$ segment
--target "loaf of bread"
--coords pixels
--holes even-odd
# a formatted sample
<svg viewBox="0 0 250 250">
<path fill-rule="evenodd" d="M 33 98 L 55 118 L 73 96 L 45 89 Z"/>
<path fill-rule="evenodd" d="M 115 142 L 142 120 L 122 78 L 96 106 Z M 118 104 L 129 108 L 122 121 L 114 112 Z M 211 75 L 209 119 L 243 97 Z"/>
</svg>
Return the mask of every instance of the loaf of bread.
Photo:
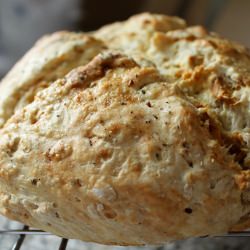
<svg viewBox="0 0 250 250">
<path fill-rule="evenodd" d="M 187 27 L 184 21 L 178 18 L 145 13 L 135 16 L 124 22 L 112 24 L 88 34 L 60 32 L 42 39 L 10 72 L 2 81 L 0 88 L 0 117 L 1 121 L 0 138 L 0 214 L 63 237 L 114 245 L 135 245 L 160 244 L 173 240 L 199 236 L 223 234 L 231 230 L 250 228 L 250 55 L 247 49 L 235 43 L 225 40 L 201 27 Z"/>
</svg>

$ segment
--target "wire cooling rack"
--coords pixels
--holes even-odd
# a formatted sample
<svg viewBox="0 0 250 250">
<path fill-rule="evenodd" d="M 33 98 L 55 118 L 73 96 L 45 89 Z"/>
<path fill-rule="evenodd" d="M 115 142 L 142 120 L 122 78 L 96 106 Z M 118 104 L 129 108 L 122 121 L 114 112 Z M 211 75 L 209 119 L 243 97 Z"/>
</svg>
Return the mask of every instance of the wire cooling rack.
<svg viewBox="0 0 250 250">
<path fill-rule="evenodd" d="M 12 248 L 12 250 L 20 250 L 25 239 L 26 235 L 44 235 L 44 236 L 48 235 L 52 235 L 51 233 L 35 229 L 32 229 L 25 225 L 22 229 L 10 230 L 0 230 L 0 235 L 12 235 L 16 236 L 17 235 L 19 236 Z M 224 235 L 214 236 L 215 237 L 250 237 L 250 230 L 247 231 L 231 232 L 230 232 Z M 65 250 L 67 249 L 68 239 L 64 238 L 62 238 L 60 243 L 59 246 L 58 250 Z M 208 237 L 206 236 L 205 236 L 201 238 Z"/>
<path fill-rule="evenodd" d="M 25 224 L 22 229 L 12 230 L 0 230 L 0 235 L 11 235 L 16 236 L 16 235 L 20 236 L 18 238 L 11 249 L 12 250 L 20 250 L 24 242 L 26 235 L 45 235 L 43 236 L 49 235 L 53 235 L 50 233 L 35 229 L 31 229 L 27 226 Z M 59 246 L 58 250 L 66 250 L 68 242 L 68 239 L 62 238 L 60 243 Z"/>
</svg>

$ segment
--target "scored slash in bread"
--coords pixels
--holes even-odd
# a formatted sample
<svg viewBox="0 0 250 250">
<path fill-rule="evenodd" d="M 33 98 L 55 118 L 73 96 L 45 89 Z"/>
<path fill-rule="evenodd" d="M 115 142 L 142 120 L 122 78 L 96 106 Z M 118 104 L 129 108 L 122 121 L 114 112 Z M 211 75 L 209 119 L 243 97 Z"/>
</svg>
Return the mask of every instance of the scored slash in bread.
<svg viewBox="0 0 250 250">
<path fill-rule="evenodd" d="M 172 240 L 196 236 L 221 234 L 233 229 L 249 228 L 250 196 L 250 54 L 244 47 L 221 38 L 200 27 L 188 27 L 180 18 L 148 14 L 141 14 L 121 23 L 112 24 L 90 34 L 58 33 L 39 42 L 5 78 L 0 89 L 5 94 L 0 97 L 0 116 L 3 127 L 0 131 L 0 212 L 8 217 L 67 238 L 73 238 L 105 244 L 134 245 L 159 244 Z M 81 44 L 81 50 L 73 50 L 74 43 Z M 59 40 L 59 45 L 53 45 L 54 37 Z M 50 56 L 50 64 L 45 63 L 46 56 Z M 33 66 L 32 61 L 36 61 L 38 66 Z M 41 84 L 40 75 L 46 84 Z M 23 75 L 22 70 L 29 73 Z M 58 56 L 59 50 L 63 56 Z"/>
</svg>

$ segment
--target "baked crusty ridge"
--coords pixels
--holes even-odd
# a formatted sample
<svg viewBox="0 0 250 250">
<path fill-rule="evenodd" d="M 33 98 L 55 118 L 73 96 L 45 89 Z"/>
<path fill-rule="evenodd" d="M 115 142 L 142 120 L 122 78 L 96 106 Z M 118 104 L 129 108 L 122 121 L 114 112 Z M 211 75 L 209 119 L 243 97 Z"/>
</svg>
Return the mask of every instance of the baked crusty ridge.
<svg viewBox="0 0 250 250">
<path fill-rule="evenodd" d="M 64 78 L 58 80 L 37 94 L 34 101 L 12 116 L 0 133 L 0 165 L 1 213 L 11 218 L 62 236 L 107 244 L 134 245 L 159 244 L 170 240 L 202 235 L 223 233 L 238 222 L 249 210 L 249 205 L 242 204 L 242 192 L 236 184 L 236 177 L 241 175 L 242 170 L 205 124 L 200 110 L 185 99 L 178 87 L 167 84 L 154 67 L 141 67 L 131 59 L 118 54 L 106 53 L 98 56 L 86 66 L 73 70 Z"/>
<path fill-rule="evenodd" d="M 177 18 L 173 18 L 169 21 L 160 16 L 145 13 L 131 17 L 128 21 L 112 24 L 102 28 L 94 34 L 95 36 L 105 42 L 111 49 L 118 49 L 131 56 L 140 64 L 146 60 L 151 62 L 157 68 L 167 81 L 179 86 L 183 90 L 193 103 L 197 103 L 198 106 L 203 106 L 221 126 L 221 130 L 233 137 L 239 146 L 241 152 L 245 152 L 245 156 L 242 162 L 245 168 L 250 168 L 250 56 L 249 49 L 234 42 L 229 41 L 220 37 L 217 34 L 206 31 L 202 26 L 187 27 L 184 21 Z M 164 26 L 161 22 L 170 24 Z"/>
<path fill-rule="evenodd" d="M 137 244 L 160 243 L 167 240 L 205 234 L 216 234 L 234 228 L 249 228 L 249 186 L 250 180 L 249 165 L 250 159 L 249 108 L 249 52 L 243 47 L 220 38 L 199 27 L 186 27 L 184 22 L 179 19 L 160 15 L 142 14 L 116 25 L 119 29 L 106 32 L 105 28 L 91 35 L 66 33 L 81 41 L 89 41 L 87 49 L 83 49 L 72 57 L 72 68 L 89 61 L 91 56 L 85 57 L 84 53 L 93 47 L 92 57 L 107 48 L 123 52 L 124 56 L 112 53 L 101 55 L 85 67 L 74 71 L 42 92 L 38 93 L 36 101 L 31 100 L 41 87 L 36 81 L 31 80 L 26 88 L 33 96 L 16 102 L 11 112 L 17 110 L 2 132 L 3 138 L 1 144 L 2 151 L 1 166 L 2 213 L 10 217 L 39 227 L 61 235 L 109 244 Z M 90 128 L 88 133 L 99 133 L 104 143 L 109 138 L 127 139 L 125 145 L 117 145 L 122 141 L 109 141 L 116 150 L 108 168 L 111 172 L 105 170 L 102 176 L 111 186 L 94 189 L 94 194 L 79 193 L 97 203 L 83 203 L 89 213 L 96 213 L 104 219 L 107 232 L 100 238 L 105 229 L 98 225 L 98 234 L 91 238 L 89 233 L 96 224 L 82 228 L 82 221 L 78 221 L 70 233 L 63 230 L 66 223 L 76 222 L 76 218 L 63 209 L 57 209 L 58 202 L 66 208 L 71 200 L 60 203 L 60 193 L 73 191 L 83 187 L 80 179 L 73 180 L 74 187 L 70 178 L 79 174 L 66 168 L 70 166 L 78 171 L 77 161 L 84 162 L 86 154 L 91 151 L 89 158 L 109 160 L 109 152 L 93 152 L 85 146 L 93 147 L 92 136 L 89 142 L 85 144 L 79 138 L 89 139 L 89 135 L 82 132 L 88 124 L 78 124 L 79 121 L 91 120 L 91 116 L 99 126 Z M 102 200 L 102 196 L 108 194 L 124 198 L 127 207 L 133 206 L 131 217 L 122 217 L 124 210 L 120 210 L 119 200 L 115 203 L 119 209 L 110 211 L 112 201 Z M 63 188 L 57 186 L 51 189 L 60 192 L 56 196 L 44 197 L 46 191 L 53 185 L 44 179 L 44 169 L 52 176 L 53 183 L 61 179 Z M 120 169 L 113 168 L 119 177 L 120 171 L 127 171 L 125 180 L 117 179 L 124 185 L 121 192 L 120 185 L 109 181 L 113 173 L 112 166 L 120 165 Z M 43 200 L 37 200 L 32 191 L 24 195 L 8 185 L 15 181 L 27 192 L 32 184 L 42 190 L 33 189 L 35 194 Z M 139 217 L 146 214 L 141 210 L 137 211 L 138 203 L 151 207 L 153 211 L 146 213 L 147 219 L 140 225 Z M 139 116 L 134 119 L 128 118 L 130 109 L 146 104 L 149 109 L 138 109 Z M 161 101 L 166 99 L 170 106 L 170 113 L 166 114 L 160 110 Z M 98 172 L 99 167 L 89 166 L 89 162 L 82 164 L 89 169 L 83 177 L 89 179 L 91 171 Z M 141 155 L 149 157 L 141 165 L 132 166 L 133 160 Z M 54 123 L 57 118 L 50 115 L 57 108 L 66 118 Z M 171 148 L 169 153 L 158 154 L 158 143 Z M 40 166 L 38 171 L 32 168 L 32 175 L 27 174 L 27 180 L 21 173 L 32 166 Z M 0 109 L 10 96 L 17 98 L 12 93 L 0 97 Z M 62 102 L 61 98 L 69 100 L 74 97 L 70 105 L 60 110 Z M 6 78 L 2 89 L 14 87 L 17 83 L 13 83 Z M 47 214 L 55 226 L 45 225 L 41 223 Z M 55 68 L 56 79 L 64 76 L 70 68 L 62 72 Z M 78 143 L 60 143 L 71 138 L 71 131 Z M 174 225 L 164 234 L 162 229 L 169 223 Z M 150 164 L 153 171 L 145 176 L 144 171 Z M 123 147 L 134 152 L 125 156 L 122 151 Z M 143 142 L 145 135 L 138 132 L 144 123 L 143 131 L 149 134 Z M 72 148 L 82 142 L 83 147 L 74 152 Z M 91 218 L 87 212 L 81 218 L 85 222 Z M 60 46 L 64 46 L 71 40 L 66 36 Z M 53 217 L 53 213 L 64 220 L 57 226 L 58 220 Z M 179 120 L 181 127 L 182 134 L 175 131 Z M 120 126 L 113 126 L 107 123 L 118 120 Z M 167 198 L 159 198 L 158 193 L 163 190 Z M 118 156 L 125 157 L 129 160 L 116 162 Z M 29 60 L 35 59 L 39 54 L 31 53 Z M 44 46 L 44 56 L 49 53 L 48 46 Z M 60 62 L 63 66 L 68 61 L 67 56 Z M 104 123 L 111 131 L 101 130 Z M 128 225 L 123 218 L 136 222 Z M 74 124 L 68 124 L 74 114 L 75 119 Z M 159 116 L 170 121 L 165 125 Z M 66 169 L 65 174 L 61 173 L 59 165 Z M 78 95 L 77 89 L 82 87 L 83 94 Z M 76 213 L 84 212 L 79 208 L 74 207 Z M 15 79 L 17 70 L 13 70 L 11 74 Z M 40 75 L 40 69 L 30 76 Z M 179 181 L 173 183 L 168 179 L 175 178 Z M 193 209 L 189 217 L 182 215 L 191 212 L 189 208 Z M 94 119 L 102 114 L 105 119 Z M 84 112 L 74 112 L 78 109 L 84 108 Z M 125 127 L 123 117 L 129 120 Z M 35 107 L 41 107 L 45 110 L 37 111 Z M 226 214 L 223 206 L 231 211 Z M 112 229 L 109 223 L 117 223 Z M 111 36 L 102 36 L 104 31 Z M 197 151 L 201 150 L 202 154 L 196 156 Z M 58 33 L 58 40 L 64 34 Z M 18 82 L 21 89 L 24 82 Z M 168 176 L 165 172 L 177 174 Z M 120 230 L 125 234 L 117 236 Z M 51 53 L 52 63 L 55 55 Z M 155 164 L 159 157 L 161 163 Z M 171 152 L 177 159 L 170 157 Z M 33 103 L 26 107 L 28 101 Z M 99 110 L 104 107 L 105 113 Z M 201 204 L 206 207 L 200 210 Z M 133 25 L 133 33 L 129 30 Z M 170 213 L 166 217 L 166 209 Z M 99 92 L 98 86 L 103 86 Z M 187 138 L 188 142 L 180 140 Z M 59 167 L 53 171 L 53 166 Z M 26 65 L 22 63 L 20 69 Z M 90 92 L 97 89 L 97 93 Z M 42 71 L 46 78 L 47 73 Z M 191 170 L 186 169 L 187 164 Z M 78 62 L 78 57 L 83 58 Z"/>
<path fill-rule="evenodd" d="M 0 87 L 1 96 L 0 101 L 0 127 L 2 127 L 15 111 L 22 108 L 33 100 L 36 93 L 40 90 L 47 87 L 49 84 L 57 79 L 62 77 L 75 67 L 88 63 L 92 58 L 105 49 L 103 42 L 92 37 L 81 33 L 63 31 L 61 32 L 57 32 L 51 35 L 45 36 L 38 41 L 35 45 L 11 70 L 1 82 Z"/>
</svg>

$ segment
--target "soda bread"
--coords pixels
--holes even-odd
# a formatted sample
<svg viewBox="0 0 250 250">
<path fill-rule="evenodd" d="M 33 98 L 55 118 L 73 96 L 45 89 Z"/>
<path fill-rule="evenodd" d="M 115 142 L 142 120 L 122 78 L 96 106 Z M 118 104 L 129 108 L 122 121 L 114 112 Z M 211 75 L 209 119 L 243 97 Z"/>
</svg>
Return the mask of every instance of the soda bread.
<svg viewBox="0 0 250 250">
<path fill-rule="evenodd" d="M 106 244 L 131 245 L 160 244 L 173 240 L 197 236 L 222 234 L 231 230 L 245 229 L 250 226 L 250 96 L 250 55 L 247 49 L 235 43 L 226 40 L 199 27 L 187 27 L 184 21 L 178 18 L 146 13 L 132 17 L 127 21 L 110 25 L 90 34 L 58 33 L 41 40 L 1 82 L 0 113 L 2 125 L 0 132 L 0 212 L 8 217 L 64 237 Z"/>
</svg>

